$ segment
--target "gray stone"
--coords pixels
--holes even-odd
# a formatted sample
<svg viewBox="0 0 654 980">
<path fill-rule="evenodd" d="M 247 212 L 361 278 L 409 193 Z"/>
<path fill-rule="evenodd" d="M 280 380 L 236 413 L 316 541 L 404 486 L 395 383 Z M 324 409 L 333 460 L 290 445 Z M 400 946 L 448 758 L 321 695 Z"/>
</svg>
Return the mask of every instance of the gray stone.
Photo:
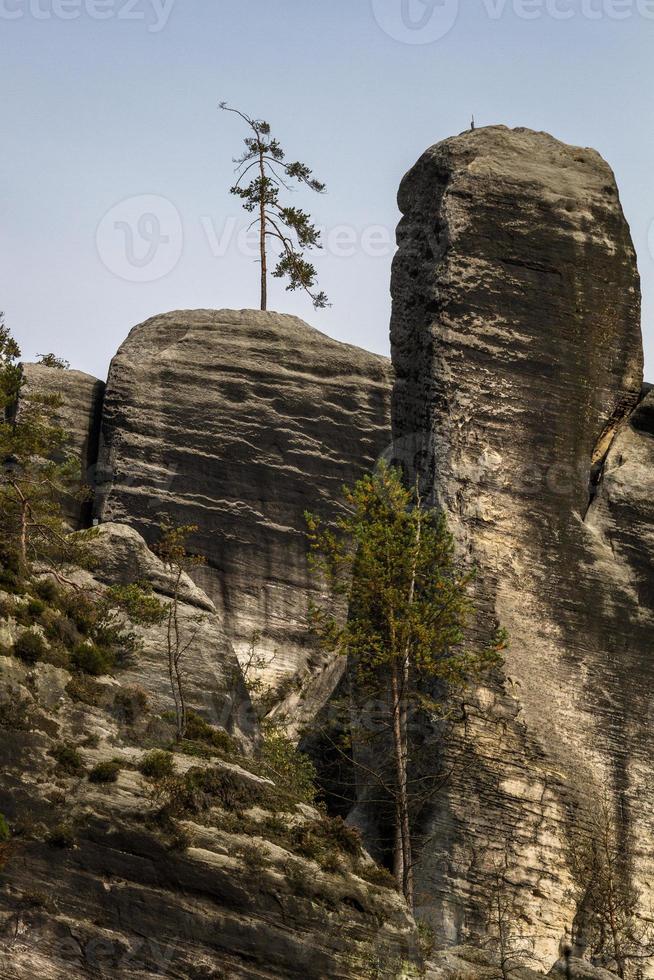
<svg viewBox="0 0 654 980">
<path fill-rule="evenodd" d="M 295 723 L 329 693 L 335 683 L 333 663 L 307 643 L 306 612 L 311 585 L 306 558 L 304 510 L 310 509 L 330 518 L 337 513 L 342 484 L 354 482 L 389 443 L 390 366 L 387 360 L 326 337 L 293 316 L 253 311 L 197 311 L 168 312 L 134 328 L 112 362 L 104 408 L 97 512 L 100 519 L 132 524 L 152 543 L 161 511 L 169 513 L 178 523 L 198 525 L 190 544 L 208 559 L 195 577 L 215 603 L 242 662 L 257 633 L 257 656 L 269 665 L 261 673 L 293 705 Z M 297 688 L 310 688 L 299 698 Z"/>
<path fill-rule="evenodd" d="M 364 880 L 335 844 L 332 852 L 341 869 L 325 870 L 287 840 L 271 838 L 274 828 L 319 820 L 317 809 L 280 800 L 282 813 L 265 797 L 245 811 L 219 795 L 199 815 L 191 808 L 170 821 L 161 816 L 166 791 L 137 771 L 144 754 L 171 742 L 172 726 L 164 730 L 155 713 L 169 705 L 163 636 L 157 627 L 143 631 L 145 649 L 129 670 L 93 680 L 91 696 L 74 695 L 69 671 L 43 663 L 28 666 L 12 656 L 0 657 L 0 811 L 11 825 L 12 839 L 0 842 L 0 976 L 5 980 L 74 980 L 98 976 L 134 980 L 150 978 L 264 980 L 378 977 L 382 980 L 417 980 L 421 974 L 416 925 L 396 890 Z M 233 676 L 236 662 L 208 600 L 187 580 L 181 612 L 184 629 L 186 617 L 201 612 L 205 624 L 189 654 L 187 677 L 190 704 L 215 721 L 205 702 L 212 691 L 222 697 L 222 679 Z M 106 524 L 96 539 L 102 581 L 71 569 L 69 574 L 92 586 L 123 582 L 127 568 L 144 575 L 165 595 L 171 591 L 165 573 L 134 530 Z M 274 789 L 271 780 L 257 773 L 246 753 L 210 759 L 173 751 L 175 774 L 209 767 L 228 772 L 230 779 L 267 793 Z M 64 743 L 76 746 L 86 772 L 71 775 L 57 766 L 51 752 Z M 149 703 L 134 720 L 116 709 L 132 696 L 136 686 L 149 692 Z M 92 767 L 116 759 L 121 767 L 115 782 L 95 783 L 87 777 Z M 0 632 L 6 622 L 0 612 Z"/>
<path fill-rule="evenodd" d="M 616 974 L 577 957 L 571 957 L 567 964 L 563 957 L 557 961 L 547 975 L 555 980 L 615 980 Z"/>
<path fill-rule="evenodd" d="M 213 724 L 220 725 L 248 746 L 256 736 L 257 725 L 234 650 L 211 600 L 184 572 L 179 583 L 179 617 L 182 641 L 187 648 L 182 663 L 185 696 L 189 707 L 197 711 Z M 93 550 L 94 574 L 79 573 L 76 578 L 84 585 L 98 586 L 139 582 L 148 584 L 165 607 L 174 593 L 175 576 L 148 547 L 136 530 L 127 526 L 109 523 L 94 530 Z M 174 703 L 169 681 L 167 654 L 167 621 L 160 625 L 134 628 L 144 644 L 135 662 L 119 673 L 122 684 L 139 686 L 147 693 L 152 709 L 160 712 L 173 711 Z"/>
<path fill-rule="evenodd" d="M 402 212 L 393 275 L 392 347 L 396 380 L 393 399 L 395 455 L 421 474 L 426 497 L 446 511 L 463 561 L 478 566 L 476 638 L 483 639 L 498 620 L 511 637 L 504 672 L 478 691 L 450 746 L 460 762 L 422 827 L 431 840 L 418 867 L 417 886 L 439 935 L 453 943 L 482 932 L 488 882 L 495 862 L 507 853 L 521 914 L 515 928 L 533 940 L 534 961 L 548 969 L 575 914 L 567 855 L 580 804 L 590 813 L 606 790 L 639 841 L 633 869 L 637 888 L 651 880 L 654 833 L 654 738 L 650 694 L 654 680 L 651 641 L 654 622 L 652 506 L 653 450 L 650 396 L 636 409 L 642 382 L 639 285 L 634 252 L 612 173 L 596 151 L 567 146 L 544 133 L 495 127 L 463 133 L 429 149 L 402 181 L 398 200 Z"/>
<path fill-rule="evenodd" d="M 69 449 L 79 463 L 82 484 L 92 488 L 94 482 L 100 427 L 100 420 L 105 386 L 103 382 L 88 374 L 75 370 L 64 370 L 26 362 L 22 367 L 25 384 L 22 397 L 29 397 L 31 391 L 57 396 L 62 402 L 54 418 L 67 432 L 70 438 Z M 66 497 L 63 502 L 64 513 L 73 528 L 77 529 L 89 525 L 91 512 L 91 501 L 79 501 Z"/>
</svg>

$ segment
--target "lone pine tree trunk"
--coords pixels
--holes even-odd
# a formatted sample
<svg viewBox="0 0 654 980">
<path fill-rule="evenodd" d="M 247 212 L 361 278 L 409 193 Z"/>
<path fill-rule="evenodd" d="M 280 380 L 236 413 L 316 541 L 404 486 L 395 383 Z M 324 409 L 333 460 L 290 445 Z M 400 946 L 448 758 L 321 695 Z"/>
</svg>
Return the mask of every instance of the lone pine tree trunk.
<svg viewBox="0 0 654 980">
<path fill-rule="evenodd" d="M 407 901 L 409 907 L 413 908 L 413 879 L 409 805 L 407 783 L 406 711 L 403 701 L 402 687 L 404 682 L 400 680 L 398 664 L 394 662 L 391 673 L 391 683 L 393 726 L 393 742 L 395 766 L 396 798 L 396 851 L 394 863 L 397 882 Z"/>
<path fill-rule="evenodd" d="M 264 151 L 260 141 L 259 143 L 259 165 L 261 184 L 260 209 L 260 248 L 261 270 L 261 310 L 266 312 L 267 306 L 267 266 L 266 243 L 266 226 L 265 193 L 264 194 L 266 176 L 264 162 Z"/>
</svg>

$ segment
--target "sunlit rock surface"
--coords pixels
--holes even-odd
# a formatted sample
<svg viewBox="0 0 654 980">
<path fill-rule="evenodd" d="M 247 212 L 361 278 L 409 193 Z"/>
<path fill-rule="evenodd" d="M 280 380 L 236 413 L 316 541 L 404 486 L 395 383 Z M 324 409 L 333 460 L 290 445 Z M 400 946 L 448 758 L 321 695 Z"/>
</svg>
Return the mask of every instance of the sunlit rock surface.
<svg viewBox="0 0 654 980">
<path fill-rule="evenodd" d="M 654 561 L 653 511 L 654 447 L 651 394 L 641 404 L 642 356 L 636 259 L 612 172 L 596 151 L 564 145 L 546 134 L 491 126 L 449 139 L 429 149 L 405 177 L 398 196 L 402 214 L 393 273 L 392 347 L 396 378 L 393 400 L 395 456 L 421 475 L 425 496 L 446 510 L 463 560 L 477 566 L 478 637 L 485 637 L 496 621 L 507 627 L 511 642 L 502 676 L 477 693 L 441 762 L 458 760 L 445 789 L 426 813 L 422 830 L 429 840 L 416 874 L 425 912 L 443 938 L 456 943 L 487 929 L 489 883 L 499 862 L 508 859 L 518 910 L 514 927 L 548 969 L 575 915 L 568 864 L 568 841 L 607 792 L 617 825 L 635 833 L 633 875 L 648 906 L 654 829 L 654 738 L 651 712 Z"/>
<path fill-rule="evenodd" d="M 247 661 L 252 644 L 266 682 L 277 685 L 296 721 L 313 711 L 332 692 L 340 667 L 307 644 L 306 609 L 312 586 L 307 568 L 304 512 L 308 509 L 330 518 L 337 514 L 343 483 L 353 483 L 390 443 L 390 365 L 386 359 L 330 339 L 293 316 L 253 311 L 177 311 L 156 317 L 134 328 L 112 362 L 103 413 L 97 516 L 132 524 L 151 542 L 162 511 L 179 523 L 198 525 L 190 544 L 208 559 L 196 578 L 214 601 L 241 661 Z"/>
</svg>

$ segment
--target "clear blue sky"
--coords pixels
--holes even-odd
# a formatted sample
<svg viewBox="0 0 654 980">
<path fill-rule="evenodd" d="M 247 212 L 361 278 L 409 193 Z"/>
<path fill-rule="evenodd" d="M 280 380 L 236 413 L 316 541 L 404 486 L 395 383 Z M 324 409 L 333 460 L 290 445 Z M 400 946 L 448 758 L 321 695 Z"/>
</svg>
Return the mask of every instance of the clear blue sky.
<svg viewBox="0 0 654 980">
<path fill-rule="evenodd" d="M 152 314 L 176 308 L 257 306 L 257 267 L 236 240 L 244 219 L 228 189 L 242 134 L 237 120 L 216 110 L 222 98 L 270 121 L 291 158 L 303 158 L 329 186 L 321 198 L 297 197 L 328 230 L 332 243 L 318 259 L 321 283 L 334 306 L 317 314 L 303 296 L 287 294 L 276 280 L 271 287 L 271 308 L 296 313 L 329 334 L 384 353 L 388 350 L 390 242 L 398 216 L 394 199 L 400 178 L 427 146 L 467 127 L 473 111 L 478 125 L 501 123 L 547 130 L 564 141 L 597 148 L 614 167 L 639 258 L 644 294 L 643 322 L 648 362 L 646 374 L 654 382 L 654 259 L 647 244 L 654 213 L 654 66 L 654 0 L 458 0 L 281 0 L 0 0 L 0 70 L 2 89 L 2 238 L 0 248 L 0 304 L 27 357 L 52 348 L 80 368 L 104 377 L 109 359 L 132 325 Z"/>
</svg>

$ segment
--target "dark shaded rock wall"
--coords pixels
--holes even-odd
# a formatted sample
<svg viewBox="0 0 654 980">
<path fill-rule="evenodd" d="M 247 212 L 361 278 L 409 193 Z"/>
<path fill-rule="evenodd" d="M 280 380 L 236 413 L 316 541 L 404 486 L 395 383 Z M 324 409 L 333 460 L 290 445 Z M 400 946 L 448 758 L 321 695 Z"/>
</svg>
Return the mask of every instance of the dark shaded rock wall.
<svg viewBox="0 0 654 980">
<path fill-rule="evenodd" d="M 478 633 L 500 620 L 510 633 L 504 677 L 480 690 L 457 739 L 462 755 L 444 794 L 435 802 L 426 822 L 430 840 L 417 875 L 426 910 L 444 936 L 453 942 L 482 929 L 487 886 L 495 864 L 506 851 L 524 914 L 519 925 L 543 963 L 551 963 L 574 914 L 567 863 L 567 844 L 582 804 L 591 810 L 606 789 L 622 827 L 628 824 L 640 841 L 632 872 L 640 886 L 648 882 L 654 826 L 654 740 L 651 717 L 653 596 L 652 484 L 654 461 L 650 397 L 636 409 L 643 384 L 638 282 L 634 251 L 611 170 L 595 151 L 568 146 L 543 133 L 494 127 L 462 134 L 430 148 L 403 180 L 399 194 L 398 252 L 393 268 L 392 348 L 396 380 L 393 398 L 395 455 L 422 475 L 426 494 L 447 512 L 463 559 L 477 566 Z"/>
<path fill-rule="evenodd" d="M 272 683 L 286 682 L 285 693 L 296 720 L 331 693 L 341 666 L 309 650 L 305 624 L 309 580 L 306 558 L 304 511 L 308 508 L 327 516 L 334 516 L 343 483 L 352 483 L 377 457 L 390 440 L 390 366 L 388 360 L 330 339 L 293 316 L 247 311 L 182 311 L 156 317 L 134 328 L 112 362 L 104 408 L 98 494 L 98 517 L 132 524 L 152 542 L 160 512 L 169 512 L 177 522 L 199 525 L 191 544 L 209 559 L 197 577 L 215 603 L 241 659 L 245 658 L 254 634 L 258 632 L 257 655 L 268 663 L 262 674 Z M 305 683 L 302 700 L 291 686 Z"/>
<path fill-rule="evenodd" d="M 56 396 L 62 401 L 55 420 L 68 432 L 70 439 L 70 450 L 79 462 L 81 479 L 84 484 L 91 486 L 94 481 L 100 430 L 100 423 L 105 386 L 103 382 L 88 374 L 75 370 L 61 370 L 34 363 L 25 363 L 22 367 L 25 384 L 22 396 L 29 398 L 30 390 Z M 91 505 L 89 501 L 78 501 L 68 498 L 64 502 L 64 512 L 73 527 L 78 529 L 89 524 L 91 515 Z"/>
</svg>

